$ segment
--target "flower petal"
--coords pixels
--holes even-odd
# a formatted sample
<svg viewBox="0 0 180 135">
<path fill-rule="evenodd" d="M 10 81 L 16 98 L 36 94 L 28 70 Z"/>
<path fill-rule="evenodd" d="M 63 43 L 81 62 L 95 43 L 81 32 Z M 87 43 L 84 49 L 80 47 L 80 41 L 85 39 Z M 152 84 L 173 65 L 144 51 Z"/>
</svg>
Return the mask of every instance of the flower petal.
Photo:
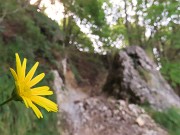
<svg viewBox="0 0 180 135">
<path fill-rule="evenodd" d="M 22 96 L 22 98 L 26 107 L 29 108 L 29 105 L 27 101 L 27 98 Z"/>
<path fill-rule="evenodd" d="M 31 107 L 34 112 L 38 118 L 43 118 L 43 116 L 39 109 L 32 103 L 32 106 Z"/>
<path fill-rule="evenodd" d="M 30 106 L 38 118 L 43 118 L 43 116 L 39 109 L 35 106 L 29 98 L 23 97 L 22 97 L 25 104 L 28 109 Z"/>
<path fill-rule="evenodd" d="M 25 82 L 29 82 L 32 78 L 33 77 L 36 70 L 39 64 L 39 62 L 36 62 L 29 72 L 28 73 L 25 79 Z"/>
<path fill-rule="evenodd" d="M 42 91 L 47 90 L 45 91 L 49 90 L 49 87 L 47 86 L 43 86 L 34 88 L 30 89 L 33 91 L 39 90 L 37 91 Z"/>
<path fill-rule="evenodd" d="M 17 75 L 20 80 L 21 77 L 21 63 L 20 58 L 18 54 L 18 53 L 15 54 L 16 58 L 16 65 Z"/>
<path fill-rule="evenodd" d="M 35 85 L 43 79 L 45 75 L 46 74 L 42 73 L 40 74 L 34 78 L 29 82 L 26 84 L 30 87 L 31 87 Z"/>
<path fill-rule="evenodd" d="M 48 111 L 50 111 L 57 112 L 58 110 L 57 104 L 56 104 L 50 100 L 40 96 L 32 96 L 31 99 L 32 101 L 40 106 L 42 106 L 44 108 Z"/>
<path fill-rule="evenodd" d="M 31 94 L 34 95 L 52 95 L 53 93 L 54 92 L 50 91 L 48 86 L 41 86 L 43 87 L 39 87 L 31 89 Z"/>
<path fill-rule="evenodd" d="M 24 60 L 22 64 L 22 68 L 21 72 L 23 80 L 24 80 L 25 76 L 26 68 L 27 59 L 25 57 Z"/>
<path fill-rule="evenodd" d="M 16 82 L 18 79 L 18 77 L 15 71 L 13 70 L 15 69 L 10 68 L 10 70 Z"/>
</svg>

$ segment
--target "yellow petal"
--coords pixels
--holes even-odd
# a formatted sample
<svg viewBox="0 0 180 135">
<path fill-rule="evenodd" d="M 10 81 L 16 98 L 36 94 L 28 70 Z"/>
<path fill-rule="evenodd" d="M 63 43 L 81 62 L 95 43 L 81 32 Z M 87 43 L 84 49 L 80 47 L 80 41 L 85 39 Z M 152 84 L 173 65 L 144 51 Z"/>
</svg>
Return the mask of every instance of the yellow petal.
<svg viewBox="0 0 180 135">
<path fill-rule="evenodd" d="M 40 74 L 34 78 L 28 83 L 26 84 L 30 87 L 31 87 L 35 85 L 43 79 L 45 75 L 46 74 L 42 73 Z"/>
<path fill-rule="evenodd" d="M 36 62 L 29 72 L 28 73 L 25 79 L 25 82 L 29 82 L 32 78 L 33 77 L 36 70 L 39 64 L 39 62 Z"/>
<path fill-rule="evenodd" d="M 43 116 L 39 109 L 32 103 L 32 106 L 31 107 L 34 112 L 38 118 L 43 118 Z"/>
<path fill-rule="evenodd" d="M 50 111 L 57 112 L 58 110 L 57 104 L 56 104 L 50 100 L 40 96 L 32 96 L 31 99 L 32 101 L 40 106 L 42 106 L 44 108 L 48 111 Z"/>
<path fill-rule="evenodd" d="M 26 99 L 27 98 L 22 96 L 22 98 L 26 107 L 29 108 L 29 105 Z"/>
<path fill-rule="evenodd" d="M 54 93 L 51 91 L 45 91 L 37 92 L 39 91 L 35 92 L 32 92 L 32 95 L 37 95 L 41 96 L 40 95 L 42 96 L 45 95 L 43 96 L 48 95 L 52 95 Z"/>
<path fill-rule="evenodd" d="M 10 70 L 16 82 L 18 79 L 16 72 L 15 73 L 14 69 L 10 68 Z"/>
<path fill-rule="evenodd" d="M 17 75 L 20 80 L 21 76 L 21 63 L 18 53 L 15 54 L 16 58 L 16 65 Z"/>
<path fill-rule="evenodd" d="M 25 77 L 26 67 L 27 59 L 25 57 L 22 65 L 22 71 L 21 72 L 23 80 Z"/>
<path fill-rule="evenodd" d="M 42 114 L 39 109 L 35 106 L 29 98 L 25 97 L 22 96 L 22 98 L 27 108 L 31 107 L 34 112 L 38 118 L 43 118 Z"/>
<path fill-rule="evenodd" d="M 49 90 L 49 87 L 47 86 L 42 86 L 40 87 L 33 88 L 30 90 L 34 91 L 38 91 L 36 90 L 41 91 L 47 90 L 45 91 Z"/>
<path fill-rule="evenodd" d="M 31 89 L 31 94 L 34 95 L 51 95 L 54 93 L 48 89 L 50 88 L 46 86 L 41 86 L 43 87 L 39 87 Z"/>
</svg>

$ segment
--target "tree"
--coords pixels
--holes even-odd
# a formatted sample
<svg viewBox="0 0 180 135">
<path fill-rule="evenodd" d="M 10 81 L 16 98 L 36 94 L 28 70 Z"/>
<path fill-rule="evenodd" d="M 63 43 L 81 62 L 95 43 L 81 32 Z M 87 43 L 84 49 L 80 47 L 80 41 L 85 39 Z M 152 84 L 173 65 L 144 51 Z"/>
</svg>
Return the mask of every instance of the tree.
<svg viewBox="0 0 180 135">
<path fill-rule="evenodd" d="M 64 7 L 64 13 L 63 26 L 63 30 L 65 35 L 64 44 L 66 46 L 68 46 L 71 41 L 72 44 L 71 38 L 69 38 L 73 36 L 73 39 L 79 38 L 81 39 L 80 35 L 82 35 L 84 37 L 80 28 L 79 27 L 79 32 L 76 32 L 76 34 L 71 33 L 78 29 L 76 28 L 80 26 L 78 25 L 82 25 L 89 28 L 89 31 L 85 33 L 99 36 L 99 40 L 103 43 L 107 43 L 107 39 L 109 35 L 108 34 L 109 27 L 106 22 L 104 10 L 102 9 L 102 5 L 104 1 L 105 0 L 89 0 L 85 1 L 79 0 L 62 0 L 61 2 L 63 3 Z M 87 47 L 86 41 L 88 42 L 90 41 L 88 38 L 88 36 L 86 36 L 86 38 L 87 40 L 84 40 L 84 45 Z M 88 45 L 91 49 L 93 44 L 93 42 L 91 45 L 88 43 Z"/>
</svg>

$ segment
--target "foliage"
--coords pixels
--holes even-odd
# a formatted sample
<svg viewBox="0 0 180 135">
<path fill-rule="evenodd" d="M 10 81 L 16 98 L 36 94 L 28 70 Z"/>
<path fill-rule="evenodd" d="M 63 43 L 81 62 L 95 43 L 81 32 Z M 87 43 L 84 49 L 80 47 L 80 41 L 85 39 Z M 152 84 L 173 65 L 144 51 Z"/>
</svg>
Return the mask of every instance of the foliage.
<svg viewBox="0 0 180 135">
<path fill-rule="evenodd" d="M 163 63 L 162 62 L 163 66 L 163 67 L 161 71 L 163 73 L 167 80 L 171 81 L 174 87 L 175 86 L 179 84 L 180 86 L 180 81 L 179 77 L 180 73 L 180 62 L 178 61 L 175 62 L 165 62 L 165 64 Z"/>
<path fill-rule="evenodd" d="M 77 83 L 81 83 L 83 79 L 82 78 L 76 67 L 71 63 L 69 64 L 72 71 L 76 80 L 77 80 Z"/>
<path fill-rule="evenodd" d="M 51 47 L 62 39 L 62 34 L 59 28 L 58 24 L 51 20 L 47 17 L 41 13 L 37 12 L 35 7 L 29 6 L 25 9 L 23 9 L 13 14 L 9 14 L 6 18 L 2 23 L 2 25 L 4 28 L 0 33 L 0 48 L 3 50 L 0 56 L 4 58 L 2 60 L 2 62 L 11 62 L 15 52 L 17 52 L 21 55 L 22 54 L 27 57 L 35 58 L 35 52 L 39 57 L 43 57 L 50 60 L 52 55 L 50 52 Z M 3 56 L 6 56 L 7 53 L 9 57 L 4 57 Z M 6 47 L 5 48 L 2 46 L 6 45 Z"/>
<path fill-rule="evenodd" d="M 107 25 L 107 22 L 105 17 L 105 13 L 102 7 L 104 0 L 88 0 L 84 1 L 80 0 L 63 0 L 59 2 L 62 2 L 64 7 L 64 13 L 63 26 L 63 31 L 65 35 L 64 45 L 67 46 L 76 44 L 80 43 L 82 45 L 77 47 L 84 49 L 85 50 L 94 51 L 93 45 L 96 41 L 93 42 L 93 39 L 86 35 L 87 34 L 93 35 L 99 38 L 99 41 L 107 45 L 109 40 L 108 39 L 110 32 L 109 25 Z M 79 26 L 84 26 L 87 30 L 84 35 L 82 28 L 81 30 Z M 73 40 L 76 39 L 77 41 Z"/>
<path fill-rule="evenodd" d="M 1 26 L 0 31 L 0 51 L 1 49 L 0 58 L 1 56 L 0 63 L 1 67 L 0 68 L 0 103 L 1 103 L 9 98 L 14 88 L 14 85 L 12 77 L 10 74 L 9 67 L 15 67 L 15 53 L 18 52 L 20 56 L 28 58 L 28 65 L 27 69 L 33 65 L 37 59 L 40 60 L 40 68 L 38 69 L 38 73 L 45 72 L 47 73 L 45 80 L 40 84 L 43 85 L 49 83 L 52 78 L 49 74 L 50 64 L 52 67 L 53 59 L 51 48 L 60 42 L 57 40 L 53 40 L 56 35 L 60 32 L 59 26 L 53 21 L 41 13 L 37 12 L 35 7 L 30 6 L 29 4 L 24 2 L 24 0 L 20 1 L 12 0 L 8 0 L 6 1 L 0 1 L 0 19 L 5 12 L 6 14 L 0 22 Z M 23 134 L 31 135 L 33 134 L 38 135 L 42 134 L 47 135 L 51 134 L 55 135 L 58 134 L 56 129 L 57 119 L 56 113 L 48 113 L 42 109 L 42 113 L 44 114 L 44 118 L 42 120 L 38 120 L 33 113 L 31 109 L 27 109 L 23 103 L 19 102 L 15 102 L 13 101 L 0 108 L 0 133 L 4 135 L 10 135 L 8 134 L 16 135 Z M 55 97 L 49 97 L 53 100 L 55 100 Z M 24 4 L 27 4 L 26 7 L 20 5 Z M 42 29 L 42 26 L 45 30 L 45 33 Z M 61 46 L 61 44 L 58 45 Z"/>
<path fill-rule="evenodd" d="M 170 134 L 171 135 L 179 135 L 180 133 L 180 110 L 175 108 L 171 108 L 163 112 L 154 112 L 153 111 L 152 116 L 156 122 L 163 126 L 163 127 L 167 129 Z"/>
<path fill-rule="evenodd" d="M 162 111 L 158 111 L 154 109 L 152 109 L 148 103 L 145 104 L 141 106 L 146 110 L 146 111 L 155 121 L 157 123 L 168 131 L 170 135 L 179 135 L 180 133 L 180 109 L 178 108 L 173 108 L 175 107 L 169 108 L 167 109 Z"/>
</svg>

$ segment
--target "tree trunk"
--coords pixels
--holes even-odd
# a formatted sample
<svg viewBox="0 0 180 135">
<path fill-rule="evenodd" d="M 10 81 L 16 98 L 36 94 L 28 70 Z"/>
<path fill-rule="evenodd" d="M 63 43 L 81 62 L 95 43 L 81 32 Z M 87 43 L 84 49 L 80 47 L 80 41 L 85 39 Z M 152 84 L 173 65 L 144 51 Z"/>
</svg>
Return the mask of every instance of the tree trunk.
<svg viewBox="0 0 180 135">
<path fill-rule="evenodd" d="M 128 19 L 127 6 L 127 2 L 128 1 L 124 0 L 125 5 L 124 9 L 125 11 L 125 25 L 127 33 L 127 34 L 129 45 L 132 45 L 133 44 L 132 39 L 130 32 L 131 28 L 130 30 L 130 25 Z"/>
</svg>

